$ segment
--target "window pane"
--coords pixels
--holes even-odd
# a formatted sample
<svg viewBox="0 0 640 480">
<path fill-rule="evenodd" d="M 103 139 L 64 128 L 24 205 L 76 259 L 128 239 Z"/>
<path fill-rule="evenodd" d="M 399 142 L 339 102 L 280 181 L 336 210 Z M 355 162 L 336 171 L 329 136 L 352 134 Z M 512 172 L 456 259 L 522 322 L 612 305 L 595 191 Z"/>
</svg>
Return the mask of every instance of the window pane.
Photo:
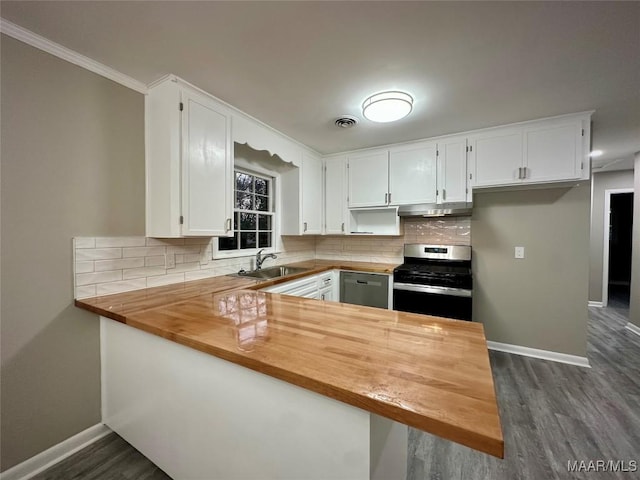
<svg viewBox="0 0 640 480">
<path fill-rule="evenodd" d="M 219 240 L 218 250 L 234 250 L 238 248 L 237 236 L 237 232 L 234 237 L 221 237 L 217 240 Z"/>
<path fill-rule="evenodd" d="M 256 230 L 256 219 L 257 215 L 248 213 L 240 213 L 240 230 Z"/>
<path fill-rule="evenodd" d="M 239 192 L 236 195 L 236 208 L 247 210 L 253 210 L 253 196 L 250 194 Z"/>
<path fill-rule="evenodd" d="M 265 179 L 261 179 L 263 178 L 256 177 L 255 180 L 255 193 L 264 195 L 268 195 L 268 181 Z"/>
<path fill-rule="evenodd" d="M 271 215 L 259 215 L 258 218 L 259 230 L 271 230 Z"/>
<path fill-rule="evenodd" d="M 251 192 L 252 190 L 253 176 L 239 172 L 236 172 L 235 177 L 236 175 L 236 190 L 240 192 Z"/>
<path fill-rule="evenodd" d="M 248 233 L 242 232 L 240 234 L 240 249 L 256 248 L 256 234 L 257 233 L 253 232 Z"/>
<path fill-rule="evenodd" d="M 263 196 L 259 195 L 255 195 L 255 205 L 254 209 L 258 211 L 268 211 L 269 204 L 268 199 L 268 197 Z"/>
<path fill-rule="evenodd" d="M 271 232 L 261 232 L 257 235 L 259 236 L 259 241 L 258 248 L 272 247 L 271 246 Z"/>
</svg>

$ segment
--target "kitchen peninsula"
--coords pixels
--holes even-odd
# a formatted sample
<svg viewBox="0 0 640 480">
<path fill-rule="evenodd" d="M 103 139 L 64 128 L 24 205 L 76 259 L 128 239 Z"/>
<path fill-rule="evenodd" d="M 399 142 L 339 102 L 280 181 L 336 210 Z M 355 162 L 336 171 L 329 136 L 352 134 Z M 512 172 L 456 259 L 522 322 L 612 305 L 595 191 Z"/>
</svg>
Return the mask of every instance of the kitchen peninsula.
<svg viewBox="0 0 640 480">
<path fill-rule="evenodd" d="M 257 289 L 276 283 L 243 277 L 223 276 L 77 301 L 76 306 L 100 314 L 103 375 L 103 421 L 174 478 L 400 478 L 406 468 L 407 425 L 502 458 L 504 446 L 484 332 L 481 324 L 262 292 Z M 336 268 L 389 274 L 394 266 L 323 261 L 294 264 L 310 269 L 303 274 L 287 277 L 283 281 Z"/>
</svg>

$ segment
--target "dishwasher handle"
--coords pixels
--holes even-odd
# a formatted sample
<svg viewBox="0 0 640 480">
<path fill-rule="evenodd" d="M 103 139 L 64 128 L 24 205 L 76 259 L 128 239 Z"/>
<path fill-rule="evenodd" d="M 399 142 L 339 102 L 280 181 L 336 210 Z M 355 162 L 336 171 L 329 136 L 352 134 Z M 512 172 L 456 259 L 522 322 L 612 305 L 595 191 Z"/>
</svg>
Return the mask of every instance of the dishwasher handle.
<svg viewBox="0 0 640 480">
<path fill-rule="evenodd" d="M 380 287 L 381 285 L 382 287 L 382 283 L 378 281 L 371 281 L 355 279 L 347 278 L 343 281 L 346 283 L 353 284 L 367 285 Z"/>
</svg>

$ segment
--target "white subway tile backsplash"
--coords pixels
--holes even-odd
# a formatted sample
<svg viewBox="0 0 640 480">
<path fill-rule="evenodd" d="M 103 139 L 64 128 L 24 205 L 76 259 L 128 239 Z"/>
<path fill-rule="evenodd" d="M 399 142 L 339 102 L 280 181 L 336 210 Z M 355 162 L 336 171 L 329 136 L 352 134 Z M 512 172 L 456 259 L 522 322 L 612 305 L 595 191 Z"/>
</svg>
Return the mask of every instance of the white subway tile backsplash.
<svg viewBox="0 0 640 480">
<path fill-rule="evenodd" d="M 184 238 L 152 238 L 148 237 L 144 240 L 146 240 L 146 246 L 157 246 L 178 245 L 183 245 L 185 240 Z"/>
<path fill-rule="evenodd" d="M 85 286 L 75 286 L 75 298 L 89 298 L 97 296 L 97 285 L 89 285 Z"/>
<path fill-rule="evenodd" d="M 162 255 L 166 254 L 166 247 L 162 246 L 156 246 L 152 247 L 130 247 L 122 249 L 122 257 L 142 257 Z"/>
<path fill-rule="evenodd" d="M 95 272 L 104 271 L 117 270 L 121 269 L 143 267 L 145 262 L 144 257 L 136 257 L 134 258 L 129 258 L 110 260 L 103 260 L 95 261 Z"/>
<path fill-rule="evenodd" d="M 93 272 L 94 270 L 94 262 L 92 261 L 81 261 L 75 263 L 75 273 L 86 273 Z"/>
<path fill-rule="evenodd" d="M 165 266 L 166 260 L 164 255 L 160 255 L 156 256 L 152 256 L 144 257 L 144 265 L 147 266 Z"/>
<path fill-rule="evenodd" d="M 215 276 L 219 274 L 216 269 L 210 268 L 209 269 L 193 270 L 195 271 L 185 272 L 185 281 L 197 280 L 211 277 Z"/>
<path fill-rule="evenodd" d="M 167 269 L 167 273 L 177 273 L 198 270 L 200 270 L 200 262 L 192 262 L 188 263 L 179 263 L 181 264 L 176 263 L 176 267 L 171 269 Z"/>
<path fill-rule="evenodd" d="M 178 273 L 176 274 L 169 274 L 160 276 L 152 277 L 147 277 L 147 287 L 150 287 L 166 285 L 174 283 L 179 283 L 185 280 L 185 273 Z"/>
<path fill-rule="evenodd" d="M 79 237 L 74 239 L 75 298 L 83 298 L 169 284 L 221 275 L 236 273 L 241 269 L 248 270 L 254 268 L 254 256 L 218 259 L 212 259 L 213 245 L 218 239 L 201 237 L 168 239 L 137 237 Z M 269 259 L 265 267 L 316 259 L 332 259 L 342 261 L 369 261 L 385 263 L 402 263 L 404 243 L 470 244 L 470 218 L 443 218 L 439 219 L 403 219 L 405 235 L 401 237 L 351 236 L 282 237 L 282 249 L 275 260 Z M 176 267 L 166 268 L 165 254 L 174 255 Z"/>
<path fill-rule="evenodd" d="M 90 248 L 95 248 L 95 238 L 93 237 L 78 237 L 74 238 L 74 245 L 75 249 Z"/>
<path fill-rule="evenodd" d="M 118 293 L 145 288 L 146 288 L 147 284 L 147 278 L 140 278 L 142 279 L 128 280 L 115 282 L 103 283 L 97 285 L 97 295 L 105 295 Z"/>
<path fill-rule="evenodd" d="M 122 270 L 115 270 L 117 271 L 112 271 L 89 273 L 76 274 L 75 278 L 77 286 L 89 285 L 115 281 L 122 280 Z"/>
<path fill-rule="evenodd" d="M 122 248 L 95 248 L 93 249 L 85 248 L 83 249 L 76 249 L 76 262 L 97 260 L 110 259 L 122 258 Z"/>
<path fill-rule="evenodd" d="M 153 277 L 161 275 L 165 275 L 168 271 L 162 266 L 156 266 L 154 267 L 145 267 L 128 269 L 124 269 L 122 279 L 126 280 L 138 278 L 142 278 Z"/>
<path fill-rule="evenodd" d="M 97 237 L 95 240 L 95 244 L 96 248 L 117 247 L 141 247 L 146 245 L 146 241 L 145 237 Z"/>
</svg>

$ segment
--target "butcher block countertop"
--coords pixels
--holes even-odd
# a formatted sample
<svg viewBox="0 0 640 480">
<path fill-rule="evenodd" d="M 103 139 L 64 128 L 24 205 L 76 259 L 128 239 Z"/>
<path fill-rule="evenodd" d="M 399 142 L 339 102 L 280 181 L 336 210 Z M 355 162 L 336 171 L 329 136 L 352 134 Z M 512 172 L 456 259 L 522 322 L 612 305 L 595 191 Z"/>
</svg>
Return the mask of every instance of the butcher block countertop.
<svg viewBox="0 0 640 480">
<path fill-rule="evenodd" d="M 290 265 L 312 268 L 307 272 L 267 282 L 245 277 L 224 276 L 75 301 L 77 306 L 134 327 L 408 425 L 501 458 L 504 453 L 504 444 L 484 331 L 482 324 L 262 292 L 258 288 L 336 268 L 377 273 L 392 273 L 394 265 L 331 261 L 310 261 Z"/>
</svg>

